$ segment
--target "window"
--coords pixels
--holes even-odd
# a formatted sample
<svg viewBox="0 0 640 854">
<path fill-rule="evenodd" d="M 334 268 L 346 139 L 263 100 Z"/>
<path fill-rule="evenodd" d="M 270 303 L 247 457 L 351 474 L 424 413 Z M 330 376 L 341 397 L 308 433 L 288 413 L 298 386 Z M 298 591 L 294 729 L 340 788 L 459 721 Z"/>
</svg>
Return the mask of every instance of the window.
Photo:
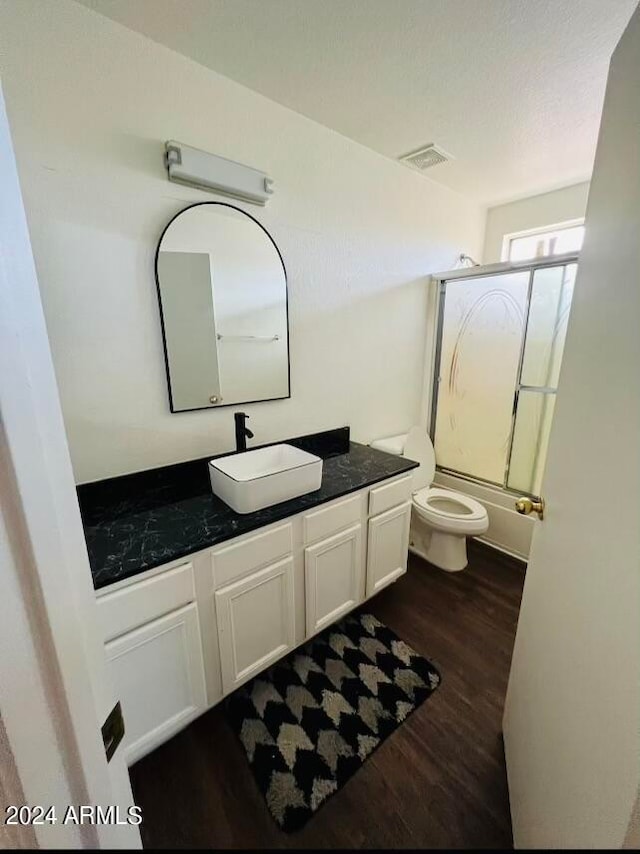
<svg viewBox="0 0 640 854">
<path fill-rule="evenodd" d="M 537 495 L 540 491 L 577 266 L 575 261 L 549 265 L 548 261 L 530 263 L 524 268 L 489 274 L 477 270 L 441 282 L 440 311 L 431 431 L 439 468 L 511 490 Z"/>
<path fill-rule="evenodd" d="M 584 224 L 573 222 L 538 230 L 506 235 L 504 240 L 503 261 L 519 261 L 580 251 L 584 237 Z"/>
</svg>

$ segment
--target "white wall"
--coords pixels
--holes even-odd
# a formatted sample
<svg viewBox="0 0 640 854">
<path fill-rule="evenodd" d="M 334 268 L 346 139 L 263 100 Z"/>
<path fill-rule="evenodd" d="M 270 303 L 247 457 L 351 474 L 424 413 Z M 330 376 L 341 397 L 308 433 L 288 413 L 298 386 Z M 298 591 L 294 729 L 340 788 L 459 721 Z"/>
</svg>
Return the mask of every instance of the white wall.
<svg viewBox="0 0 640 854">
<path fill-rule="evenodd" d="M 225 450 L 233 446 L 232 411 L 169 414 L 153 269 L 154 246 L 166 222 L 187 203 L 216 197 L 168 183 L 162 163 L 163 143 L 169 137 L 263 169 L 276 179 L 276 195 L 266 208 L 245 207 L 268 228 L 282 252 L 289 276 L 291 338 L 292 400 L 246 406 L 258 442 L 350 423 L 358 441 L 405 431 L 419 416 L 427 322 L 426 274 L 453 266 L 458 252 L 481 252 L 482 211 L 456 194 L 69 0 L 25 0 L 1 4 L 2 73 L 76 478 L 85 481 Z"/>
<path fill-rule="evenodd" d="M 491 208 L 487 211 L 483 258 L 482 263 L 496 263 L 501 261 L 503 239 L 506 234 L 543 227 L 582 218 L 585 214 L 589 187 L 589 182 L 584 182 L 546 193 L 526 198 Z"/>
</svg>

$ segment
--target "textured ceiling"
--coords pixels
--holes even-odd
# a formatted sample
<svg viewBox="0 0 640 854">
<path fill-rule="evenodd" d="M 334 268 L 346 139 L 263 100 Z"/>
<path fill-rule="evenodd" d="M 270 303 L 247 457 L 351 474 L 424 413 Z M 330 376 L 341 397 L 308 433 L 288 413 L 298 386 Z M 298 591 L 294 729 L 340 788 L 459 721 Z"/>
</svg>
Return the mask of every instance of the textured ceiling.
<svg viewBox="0 0 640 854">
<path fill-rule="evenodd" d="M 635 6 L 637 0 L 77 0 L 87 6 L 393 159 L 433 141 L 456 158 L 429 171 L 428 176 L 488 205 L 581 181 L 590 177 L 609 58 Z"/>
</svg>

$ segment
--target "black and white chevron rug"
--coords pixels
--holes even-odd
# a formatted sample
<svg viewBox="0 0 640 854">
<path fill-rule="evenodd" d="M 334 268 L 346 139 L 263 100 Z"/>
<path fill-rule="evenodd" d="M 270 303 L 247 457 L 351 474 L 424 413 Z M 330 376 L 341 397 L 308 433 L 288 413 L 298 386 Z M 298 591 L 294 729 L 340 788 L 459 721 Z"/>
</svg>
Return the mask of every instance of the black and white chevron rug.
<svg viewBox="0 0 640 854">
<path fill-rule="evenodd" d="M 330 627 L 231 695 L 226 702 L 227 718 L 242 743 L 259 787 L 275 820 L 282 829 L 288 832 L 301 828 L 319 807 L 349 779 L 372 753 L 439 686 L 440 676 L 436 668 L 369 613 L 351 615 Z"/>
</svg>

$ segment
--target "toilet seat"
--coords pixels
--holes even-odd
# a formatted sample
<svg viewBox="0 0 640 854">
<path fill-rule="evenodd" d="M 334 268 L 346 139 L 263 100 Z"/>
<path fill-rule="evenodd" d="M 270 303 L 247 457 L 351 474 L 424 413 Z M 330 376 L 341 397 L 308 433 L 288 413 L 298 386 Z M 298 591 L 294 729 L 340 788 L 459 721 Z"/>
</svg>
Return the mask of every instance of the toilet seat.
<svg viewBox="0 0 640 854">
<path fill-rule="evenodd" d="M 425 487 L 416 491 L 413 496 L 413 503 L 418 513 L 429 525 L 438 530 L 465 535 L 471 535 L 485 533 L 488 525 L 487 511 L 478 501 L 464 494 L 450 490 L 434 487 Z"/>
</svg>

